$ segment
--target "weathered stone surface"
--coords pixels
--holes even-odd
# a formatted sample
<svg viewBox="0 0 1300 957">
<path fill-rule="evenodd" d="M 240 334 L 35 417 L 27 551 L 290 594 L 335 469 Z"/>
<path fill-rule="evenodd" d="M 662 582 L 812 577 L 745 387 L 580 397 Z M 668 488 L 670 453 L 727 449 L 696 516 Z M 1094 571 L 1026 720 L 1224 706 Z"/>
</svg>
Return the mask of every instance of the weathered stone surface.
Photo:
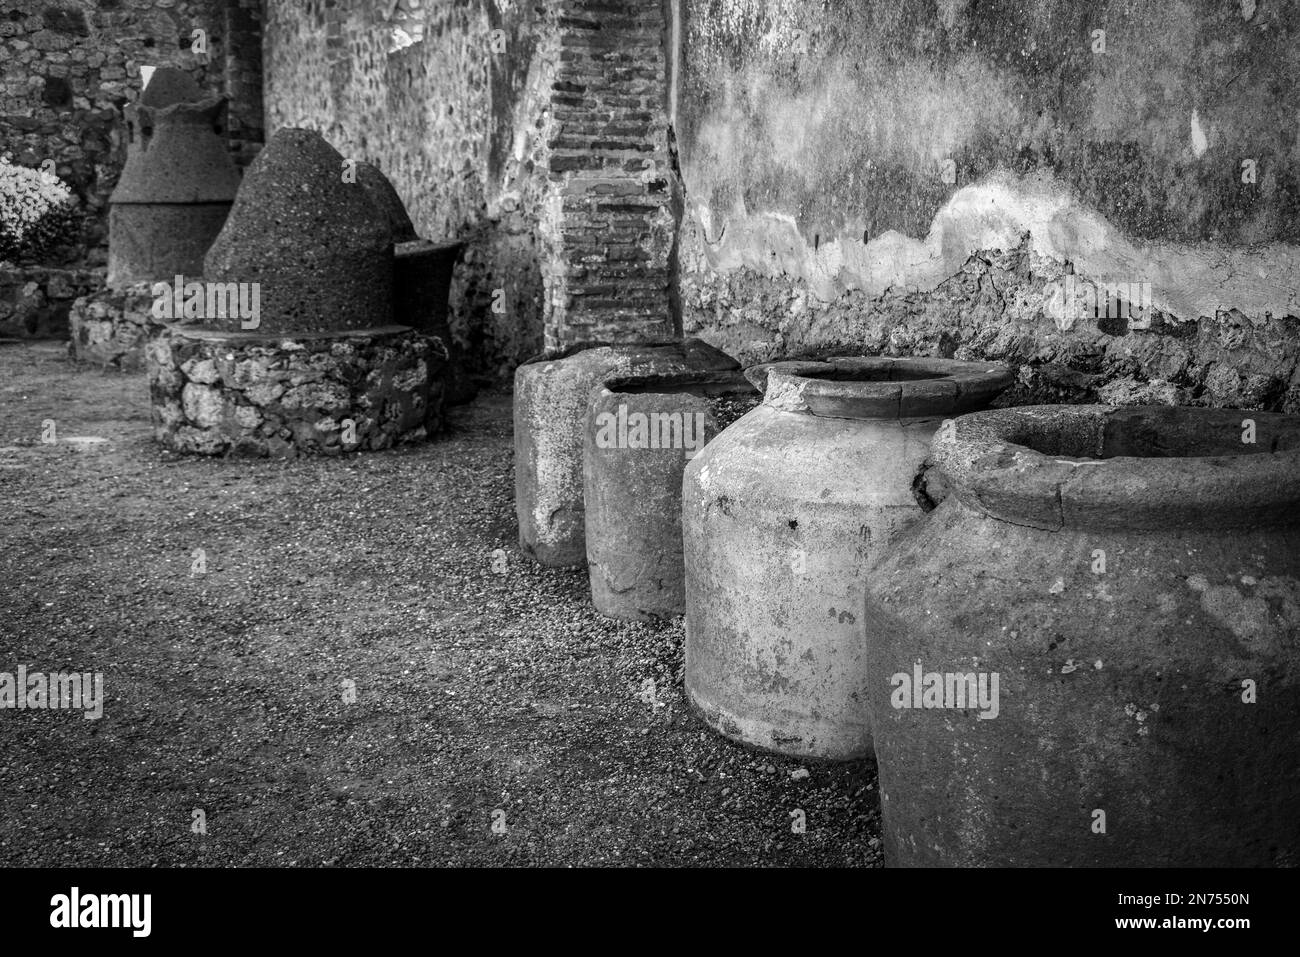
<svg viewBox="0 0 1300 957">
<path fill-rule="evenodd" d="M 1031 0 L 1015 5 L 893 0 L 811 6 L 801 0 L 750 0 L 731 16 L 711 3 L 683 6 L 677 130 L 687 194 L 711 211 L 711 234 L 752 232 L 789 264 L 819 254 L 834 279 L 834 242 L 845 247 L 890 235 L 923 238 L 938 210 L 958 191 L 998 170 L 1050 174 L 1130 237 L 1147 241 L 1243 245 L 1300 241 L 1291 137 L 1300 72 L 1300 22 L 1290 4 L 1244 4 L 1189 0 L 1181 7 Z M 1161 66 L 1159 82 L 1148 71 L 1120 69 L 1134 55 Z M 1257 159 L 1257 181 L 1243 179 L 1242 159 Z M 1085 244 L 1086 233 L 1061 239 Z M 1234 80 L 1247 61 L 1252 72 Z"/>
<path fill-rule="evenodd" d="M 230 201 L 213 203 L 189 204 L 158 204 L 140 203 L 113 205 L 109 212 L 110 247 L 108 284 L 110 288 L 120 290 L 136 282 L 173 281 L 176 275 L 184 276 L 186 281 L 197 280 L 202 276 L 205 255 L 224 224 L 230 208 Z"/>
<path fill-rule="evenodd" d="M 163 325 L 152 317 L 151 311 L 155 300 L 149 283 L 139 283 L 120 290 L 102 289 L 91 295 L 77 299 L 72 306 L 70 316 L 71 354 L 76 361 L 96 364 L 128 372 L 141 371 L 145 365 L 145 347 L 148 341 L 162 331 Z"/>
<path fill-rule="evenodd" d="M 298 129 L 279 129 L 247 171 L 230 215 L 204 261 L 206 280 L 260 284 L 261 331 L 309 332 L 380 327 L 392 323 L 393 247 L 390 225 L 360 183 L 343 183 L 344 158 L 315 132 Z M 239 319 L 206 317 L 205 324 L 216 329 L 239 329 Z"/>
<path fill-rule="evenodd" d="M 1160 407 L 1038 406 L 961 416 L 934 441 L 933 458 L 947 485 L 939 506 L 899 538 L 872 570 L 864 609 L 870 682 L 866 687 L 879 766 L 885 861 L 892 866 L 1213 867 L 1292 866 L 1300 859 L 1300 709 L 1300 417 L 1254 412 L 1255 443 L 1243 442 L 1243 415 L 1236 411 Z M 944 675 L 983 677 L 985 703 L 962 707 Z M 927 699 L 914 677 L 935 688 Z"/>
<path fill-rule="evenodd" d="M 182 388 L 182 409 L 187 420 L 200 430 L 211 429 L 219 425 L 223 417 L 223 400 L 220 392 L 208 386 L 193 382 L 186 382 Z"/>
<path fill-rule="evenodd" d="M 421 441 L 441 426 L 442 376 L 447 353 L 440 340 L 400 327 L 287 337 L 252 333 L 227 333 L 170 325 L 146 347 L 156 440 L 174 451 L 208 455 L 227 454 L 283 457 L 304 454 L 327 454 L 380 449 L 404 442 Z"/>
<path fill-rule="evenodd" d="M 678 616 L 685 611 L 685 595 L 681 518 L 682 476 L 686 465 L 737 416 L 736 405 L 748 410 L 759 402 L 762 394 L 738 371 L 616 378 L 592 390 L 586 423 L 583 490 L 586 552 L 593 604 L 603 615 L 632 621 Z"/>
<path fill-rule="evenodd" d="M 103 270 L 68 270 L 40 267 L 21 267 L 12 269 L 0 269 L 0 337 L 62 339 L 68 336 L 70 310 L 76 297 L 82 296 L 101 286 L 103 282 Z"/>
<path fill-rule="evenodd" d="M 1005 361 L 1020 370 L 1023 382 L 1007 401 L 1095 401 L 1111 381 L 1168 382 L 1190 403 L 1299 411 L 1300 223 L 1291 118 L 1300 95 L 1300 21 L 1290 6 L 1194 0 L 1182 7 L 1038 0 L 1010 5 L 893 0 L 814 6 L 794 0 L 755 0 L 723 17 L 715 4 L 683 5 L 676 124 L 686 198 L 678 257 L 683 328 L 751 362 L 826 350 Z M 1063 278 L 1072 274 L 1089 283 L 1149 284 L 1157 320 L 1149 327 L 1092 313 L 1058 327 L 1052 308 Z M 1121 68 L 1135 56 L 1162 65 L 1156 72 Z M 1240 62 L 1256 65 L 1237 80 Z"/>
<path fill-rule="evenodd" d="M 873 676 L 864 657 L 874 635 L 859 621 L 871 564 L 885 552 L 892 537 L 924 516 L 912 484 L 929 451 L 930 440 L 947 417 L 989 404 L 1010 382 L 1010 370 L 990 363 L 963 363 L 939 360 L 834 358 L 823 363 L 781 363 L 754 377 L 767 379 L 764 403 L 718 436 L 684 469 L 682 523 L 685 560 L 686 695 L 706 723 L 731 739 L 779 753 L 831 760 L 859 759 L 872 753 L 865 692 Z"/>
<path fill-rule="evenodd" d="M 657 373 L 736 370 L 739 366 L 729 356 L 696 340 L 655 346 L 598 347 L 551 359 L 543 357 L 520 366 L 515 376 L 514 413 L 516 510 L 522 551 L 542 564 L 553 566 L 579 565 L 585 562 L 585 534 L 583 512 L 583 446 L 590 391 L 608 378 Z"/>
<path fill-rule="evenodd" d="M 1197 405 L 1300 412 L 1300 305 L 1263 305 L 1253 316 L 1228 308 L 1192 320 L 1156 309 L 1148 324 L 1099 316 L 1063 317 L 1053 292 L 1069 277 L 1087 285 L 1090 277 L 1075 275 L 1072 264 L 1035 252 L 1026 236 L 1008 251 L 987 248 L 971 254 L 953 273 L 927 292 L 891 286 L 878 294 L 848 290 L 826 303 L 784 278 L 746 269 L 714 271 L 685 230 L 683 299 L 694 304 L 687 315 L 687 328 L 752 363 L 810 354 L 855 352 L 896 356 L 923 355 L 1002 362 L 1017 369 L 1018 381 L 1004 402 L 1096 402 L 1111 382 L 1156 383 L 1152 388 L 1105 393 L 1116 398 L 1130 394 Z M 1242 296 L 1259 297 L 1260 285 L 1247 290 L 1243 271 L 1237 282 Z"/>
</svg>

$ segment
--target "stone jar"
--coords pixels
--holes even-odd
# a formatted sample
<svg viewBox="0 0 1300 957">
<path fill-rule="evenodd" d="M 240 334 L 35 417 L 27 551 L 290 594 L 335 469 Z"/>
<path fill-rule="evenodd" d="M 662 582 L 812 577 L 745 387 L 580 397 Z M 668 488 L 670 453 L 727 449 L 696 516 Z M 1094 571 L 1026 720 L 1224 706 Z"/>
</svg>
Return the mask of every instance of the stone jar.
<svg viewBox="0 0 1300 957">
<path fill-rule="evenodd" d="M 515 496 L 521 551 L 540 563 L 554 568 L 585 565 L 586 553 L 583 496 L 583 450 L 586 418 L 591 389 L 608 378 L 657 373 L 738 370 L 740 365 L 727 355 L 699 340 L 692 339 L 664 344 L 601 346 L 530 359 L 516 370 L 514 390 Z"/>
<path fill-rule="evenodd" d="M 756 381 L 766 381 L 765 402 L 725 431 L 688 465 L 683 480 L 683 526 L 686 578 L 686 693 L 707 724 L 730 738 L 778 753 L 821 759 L 854 759 L 870 754 L 871 744 L 865 693 L 869 678 L 864 649 L 873 637 L 860 622 L 865 568 L 893 536 L 924 515 L 911 487 L 936 429 L 946 417 L 984 407 L 1012 382 L 1004 366 L 937 359 L 840 358 L 819 362 L 781 362 L 750 370 Z"/>
<path fill-rule="evenodd" d="M 605 616 L 633 621 L 682 615 L 685 602 L 681 523 L 682 475 L 687 464 L 724 428 L 758 403 L 759 393 L 741 372 L 633 377 L 609 381 L 591 391 L 584 454 L 584 494 L 586 549 L 593 604 Z"/>
<path fill-rule="evenodd" d="M 1300 864 L 1300 416 L 1172 407 L 1044 406 L 964 416 L 938 434 L 925 484 L 941 503 L 871 570 L 865 624 L 869 634 L 870 701 L 880 777 L 886 863 L 895 866 L 1227 866 Z"/>
</svg>

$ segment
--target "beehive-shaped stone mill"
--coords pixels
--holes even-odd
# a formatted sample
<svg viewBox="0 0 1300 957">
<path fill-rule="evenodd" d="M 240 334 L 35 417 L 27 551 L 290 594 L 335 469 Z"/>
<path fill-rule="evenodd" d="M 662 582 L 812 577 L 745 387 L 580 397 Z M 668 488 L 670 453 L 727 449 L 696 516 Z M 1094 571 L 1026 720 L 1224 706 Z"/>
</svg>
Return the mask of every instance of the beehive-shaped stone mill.
<svg viewBox="0 0 1300 957">
<path fill-rule="evenodd" d="M 207 255 L 203 280 L 172 291 L 171 324 L 149 346 L 148 367 L 156 438 L 166 447 L 184 453 L 287 456 L 379 449 L 422 439 L 439 425 L 446 349 L 438 337 L 393 322 L 393 233 L 389 219 L 355 177 L 346 176 L 344 158 L 312 130 L 278 130 L 247 171 L 227 222 Z"/>
</svg>

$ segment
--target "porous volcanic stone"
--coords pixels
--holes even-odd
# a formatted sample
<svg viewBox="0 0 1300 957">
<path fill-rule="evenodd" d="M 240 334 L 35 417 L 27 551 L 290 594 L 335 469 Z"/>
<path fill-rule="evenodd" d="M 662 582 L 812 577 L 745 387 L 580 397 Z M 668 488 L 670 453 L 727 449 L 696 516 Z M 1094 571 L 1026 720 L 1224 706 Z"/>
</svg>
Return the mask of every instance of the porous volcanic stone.
<svg viewBox="0 0 1300 957">
<path fill-rule="evenodd" d="M 940 471 L 939 505 L 898 539 L 871 571 L 864 613 L 870 680 L 866 687 L 880 776 L 885 859 L 888 866 L 1218 867 L 1296 866 L 1300 857 L 1300 417 L 1254 412 L 1170 407 L 1036 406 L 965 415 L 936 435 L 925 485 Z M 971 703 L 971 681 L 988 703 Z"/>
<path fill-rule="evenodd" d="M 356 168 L 357 182 L 366 190 L 375 206 L 388 220 L 392 233 L 393 243 L 398 244 L 418 239 L 418 235 L 399 195 L 389 179 L 375 165 L 368 163 L 358 163 Z"/>
<path fill-rule="evenodd" d="M 289 128 L 278 130 L 248 169 L 227 222 L 205 259 L 206 280 L 261 283 L 261 332 L 316 332 L 383 327 L 393 322 L 393 245 L 390 224 L 361 183 L 343 183 L 344 158 L 315 132 Z M 208 317 L 204 323 L 211 328 L 239 329 L 240 320 Z"/>
<path fill-rule="evenodd" d="M 586 419 L 591 389 L 610 378 L 659 373 L 737 370 L 735 360 L 698 339 L 658 345 L 601 346 L 549 358 L 543 356 L 520 365 L 515 375 L 514 414 L 516 512 L 520 530 L 520 545 L 524 553 L 545 565 L 559 567 L 585 564 L 586 556 L 583 496 L 583 451 Z"/>
</svg>

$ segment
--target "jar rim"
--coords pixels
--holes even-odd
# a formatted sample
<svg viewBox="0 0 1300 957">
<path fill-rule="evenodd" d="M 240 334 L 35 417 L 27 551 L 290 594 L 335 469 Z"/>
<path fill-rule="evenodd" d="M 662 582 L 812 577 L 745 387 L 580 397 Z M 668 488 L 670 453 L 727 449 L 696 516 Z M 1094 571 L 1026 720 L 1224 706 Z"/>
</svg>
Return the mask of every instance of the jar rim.
<svg viewBox="0 0 1300 957">
<path fill-rule="evenodd" d="M 660 394 L 687 393 L 709 396 L 757 394 L 757 389 L 740 369 L 728 370 L 676 371 L 659 374 L 643 374 L 612 377 L 597 385 L 592 391 L 593 396 L 601 396 L 621 394 Z"/>
<path fill-rule="evenodd" d="M 1013 383 L 1013 371 L 1003 364 L 924 357 L 885 357 L 845 356 L 814 360 L 794 360 L 765 363 L 746 369 L 746 376 L 765 392 L 764 403 L 782 410 L 827 417 L 857 419 L 889 419 L 952 416 L 983 408 Z"/>
<path fill-rule="evenodd" d="M 1237 528 L 1300 522 L 1300 415 L 1180 406 L 1047 405 L 1019 407 L 972 413 L 944 423 L 934 437 L 930 461 L 959 500 L 996 519 L 1051 530 L 1073 527 L 1105 527 L 1143 530 Z"/>
</svg>

